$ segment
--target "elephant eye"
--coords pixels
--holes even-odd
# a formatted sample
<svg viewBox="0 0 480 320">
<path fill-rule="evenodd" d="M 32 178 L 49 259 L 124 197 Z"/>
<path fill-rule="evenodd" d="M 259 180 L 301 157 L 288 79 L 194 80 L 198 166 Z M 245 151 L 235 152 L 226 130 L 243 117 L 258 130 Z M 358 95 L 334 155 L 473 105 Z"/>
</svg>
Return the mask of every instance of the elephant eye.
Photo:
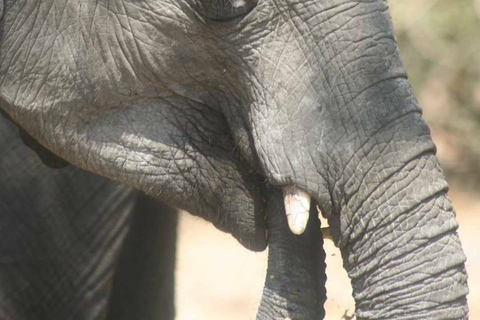
<svg viewBox="0 0 480 320">
<path fill-rule="evenodd" d="M 220 22 L 227 22 L 233 20 L 233 19 L 242 17 L 248 14 L 257 4 L 258 0 L 201 0 L 205 15 L 208 19 Z"/>
</svg>

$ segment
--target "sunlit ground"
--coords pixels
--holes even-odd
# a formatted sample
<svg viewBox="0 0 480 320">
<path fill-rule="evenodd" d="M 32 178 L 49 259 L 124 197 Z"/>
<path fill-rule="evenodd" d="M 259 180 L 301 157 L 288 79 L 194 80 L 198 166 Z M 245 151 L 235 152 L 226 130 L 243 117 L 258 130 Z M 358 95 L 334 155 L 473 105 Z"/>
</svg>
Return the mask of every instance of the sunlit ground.
<svg viewBox="0 0 480 320">
<path fill-rule="evenodd" d="M 267 253 L 255 253 L 247 251 L 230 236 L 221 232 L 198 218 L 183 213 L 180 221 L 179 256 L 177 264 L 177 320 L 254 320 L 261 296 L 267 264 Z M 480 198 L 472 195 L 456 193 L 454 188 L 451 195 L 458 214 L 462 243 L 468 258 L 467 265 L 471 293 L 469 297 L 470 309 L 470 319 L 480 319 L 480 223 L 478 218 L 480 211 Z M 342 265 L 340 254 L 328 239 L 325 246 L 327 253 L 327 290 L 329 298 L 326 305 L 327 314 L 326 319 L 331 320 L 349 319 L 354 310 L 354 303 L 351 297 L 351 286 Z"/>
</svg>

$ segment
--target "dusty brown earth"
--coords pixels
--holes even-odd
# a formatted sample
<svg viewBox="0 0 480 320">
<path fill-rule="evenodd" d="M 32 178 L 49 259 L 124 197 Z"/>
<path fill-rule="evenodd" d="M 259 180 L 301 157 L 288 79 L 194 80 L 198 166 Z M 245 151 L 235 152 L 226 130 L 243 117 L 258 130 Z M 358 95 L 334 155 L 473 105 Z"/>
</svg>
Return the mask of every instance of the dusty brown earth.
<svg viewBox="0 0 480 320">
<path fill-rule="evenodd" d="M 255 253 L 247 251 L 230 236 L 219 231 L 209 224 L 188 214 L 181 214 L 179 244 L 176 277 L 177 294 L 176 298 L 177 320 L 254 320 L 261 296 L 267 263 L 267 253 Z M 460 226 L 459 231 L 468 260 L 467 267 L 469 274 L 470 296 L 469 294 L 470 320 L 480 319 L 480 222 L 478 218 L 480 213 L 480 197 L 458 191 L 453 187 L 450 195 L 455 205 Z M 342 266 L 340 253 L 328 239 L 325 246 L 327 253 L 327 284 L 328 300 L 326 306 L 328 320 L 353 319 L 354 303 L 351 297 L 351 285 Z"/>
</svg>

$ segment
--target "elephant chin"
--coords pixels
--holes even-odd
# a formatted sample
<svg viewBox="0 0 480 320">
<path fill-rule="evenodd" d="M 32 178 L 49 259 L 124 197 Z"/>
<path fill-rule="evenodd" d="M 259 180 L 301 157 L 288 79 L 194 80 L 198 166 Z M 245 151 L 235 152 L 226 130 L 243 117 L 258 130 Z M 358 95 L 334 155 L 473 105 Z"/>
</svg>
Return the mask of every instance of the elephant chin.
<svg viewBox="0 0 480 320">
<path fill-rule="evenodd" d="M 231 234 L 242 246 L 251 251 L 260 252 L 266 249 L 268 244 L 266 218 L 267 213 L 266 204 L 264 200 L 266 192 L 264 186 L 261 187 L 254 184 L 250 184 L 250 192 L 234 192 L 223 199 L 222 204 L 215 208 L 211 215 L 200 212 L 199 215 L 202 216 L 212 223 L 218 230 Z M 197 214 L 194 210 L 190 211 L 186 210 L 192 213 Z"/>
<path fill-rule="evenodd" d="M 268 243 L 267 233 L 264 219 L 262 214 L 262 221 L 247 224 L 243 226 L 237 227 L 227 227 L 223 224 L 213 223 L 216 228 L 222 231 L 229 233 L 243 246 L 247 249 L 251 251 L 258 252 L 264 251 L 267 247 Z"/>
</svg>

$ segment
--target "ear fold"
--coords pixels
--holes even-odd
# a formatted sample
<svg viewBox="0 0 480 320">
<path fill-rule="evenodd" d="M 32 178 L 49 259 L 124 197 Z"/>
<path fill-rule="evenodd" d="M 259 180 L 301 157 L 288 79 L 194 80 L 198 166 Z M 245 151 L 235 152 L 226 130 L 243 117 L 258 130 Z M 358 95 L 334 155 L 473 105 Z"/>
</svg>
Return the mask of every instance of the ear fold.
<svg viewBox="0 0 480 320">
<path fill-rule="evenodd" d="M 19 133 L 21 138 L 25 145 L 35 152 L 42 162 L 47 166 L 51 168 L 58 169 L 66 167 L 70 164 L 63 159 L 54 154 L 39 143 L 25 131 L 19 127 Z M 14 123 L 11 119 L 10 116 L 1 110 L 0 109 L 0 114 L 10 121 Z M 0 0 L 0 10 L 1 8 L 1 4 L 3 4 L 2 0 Z"/>
</svg>

